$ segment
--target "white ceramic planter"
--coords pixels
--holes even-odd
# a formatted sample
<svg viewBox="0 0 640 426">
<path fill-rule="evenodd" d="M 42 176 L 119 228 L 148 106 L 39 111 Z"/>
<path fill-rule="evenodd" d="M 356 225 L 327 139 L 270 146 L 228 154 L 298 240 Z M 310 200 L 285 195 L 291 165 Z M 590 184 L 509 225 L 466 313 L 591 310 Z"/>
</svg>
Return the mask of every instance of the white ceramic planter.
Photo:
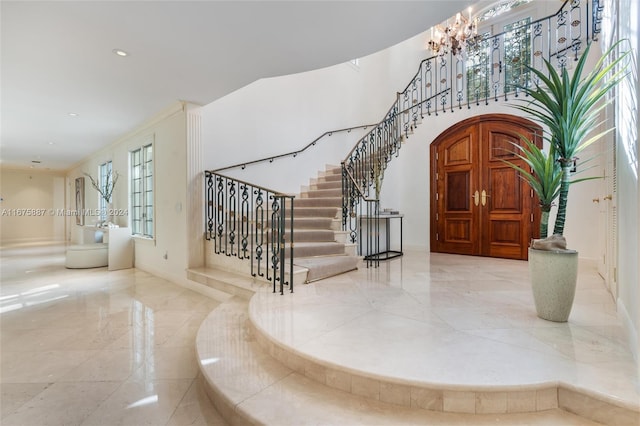
<svg viewBox="0 0 640 426">
<path fill-rule="evenodd" d="M 529 248 L 529 270 L 535 304 L 538 317 L 546 320 L 558 322 L 566 322 L 570 314 L 575 294 L 577 280 L 578 262 L 578 252 L 573 250 L 556 250 L 552 251 L 538 250 Z"/>
</svg>

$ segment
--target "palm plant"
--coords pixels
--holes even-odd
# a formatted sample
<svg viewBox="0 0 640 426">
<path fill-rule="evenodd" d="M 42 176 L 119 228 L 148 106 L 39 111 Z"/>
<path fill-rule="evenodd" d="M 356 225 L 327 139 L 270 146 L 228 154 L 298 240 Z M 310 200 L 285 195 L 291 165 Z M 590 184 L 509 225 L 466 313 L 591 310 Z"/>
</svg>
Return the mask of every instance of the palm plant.
<svg viewBox="0 0 640 426">
<path fill-rule="evenodd" d="M 527 68 L 540 83 L 530 87 L 520 86 L 521 90 L 533 99 L 514 106 L 547 126 L 547 130 L 542 137 L 549 142 L 550 150 L 547 155 L 529 141 L 524 141 L 525 145 L 518 156 L 524 160 L 532 169 L 531 173 L 516 167 L 539 197 L 543 211 L 543 220 L 547 203 L 553 202 L 559 180 L 559 188 L 557 189 L 558 209 L 553 233 L 562 235 L 564 231 L 569 185 L 591 178 L 572 179 L 572 169 L 579 153 L 591 145 L 613 129 L 609 129 L 588 138 L 589 133 L 600 124 L 600 112 L 611 100 L 601 102 L 609 90 L 616 86 L 627 74 L 627 64 L 624 60 L 630 52 L 625 52 L 606 64 L 607 58 L 616 51 L 619 41 L 606 51 L 587 75 L 582 77 L 591 45 L 587 46 L 583 54 L 577 62 L 572 77 L 565 67 L 559 71 L 546 59 L 544 70 L 539 70 L 531 67 Z"/>
<path fill-rule="evenodd" d="M 559 197 L 562 177 L 562 171 L 559 163 L 556 159 L 554 150 L 552 145 L 550 152 L 546 152 L 537 146 L 525 136 L 520 136 L 524 146 L 519 145 L 514 143 L 514 148 L 520 151 L 513 154 L 525 162 L 529 170 L 509 161 L 504 161 L 509 165 L 518 171 L 523 179 L 524 179 L 537 195 L 541 211 L 540 230 L 540 237 L 545 239 L 548 235 L 548 225 L 550 212 L 555 200 Z"/>
</svg>

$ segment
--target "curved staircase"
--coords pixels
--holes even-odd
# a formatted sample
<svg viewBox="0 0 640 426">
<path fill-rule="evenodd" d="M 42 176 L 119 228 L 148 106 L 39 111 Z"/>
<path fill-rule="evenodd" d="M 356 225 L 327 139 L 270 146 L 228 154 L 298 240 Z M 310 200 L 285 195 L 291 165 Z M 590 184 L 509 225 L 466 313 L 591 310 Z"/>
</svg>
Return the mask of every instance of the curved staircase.
<svg viewBox="0 0 640 426">
<path fill-rule="evenodd" d="M 360 259 L 356 254 L 355 244 L 346 244 L 346 232 L 340 230 L 340 210 L 342 203 L 342 175 L 341 168 L 337 166 L 328 166 L 326 171 L 319 173 L 317 178 L 312 178 L 309 187 L 302 191 L 299 197 L 294 198 L 294 257 L 293 261 L 294 265 L 308 270 L 305 282 L 311 282 L 356 269 Z M 285 228 L 290 230 L 290 220 L 285 220 Z M 292 241 L 288 232 L 284 234 L 286 241 Z M 289 253 L 288 248 L 284 253 Z"/>
</svg>

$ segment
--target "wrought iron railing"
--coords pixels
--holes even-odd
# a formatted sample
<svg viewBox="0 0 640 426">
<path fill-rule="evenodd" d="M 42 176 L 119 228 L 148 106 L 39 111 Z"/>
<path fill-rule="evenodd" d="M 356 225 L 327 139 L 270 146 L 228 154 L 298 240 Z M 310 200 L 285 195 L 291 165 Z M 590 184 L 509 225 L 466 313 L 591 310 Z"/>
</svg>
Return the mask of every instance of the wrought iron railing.
<svg viewBox="0 0 640 426">
<path fill-rule="evenodd" d="M 354 244 L 358 238 L 359 246 L 367 267 L 375 266 L 379 266 L 380 258 L 377 253 L 380 253 L 379 233 L 379 227 L 380 211 L 378 193 L 373 199 L 369 194 L 369 189 L 362 188 L 358 183 L 358 181 L 348 168 L 343 167 L 343 194 L 348 194 L 347 198 L 343 195 L 343 199 L 347 199 L 354 202 L 348 208 L 349 224 L 358 227 L 350 231 L 350 239 Z"/>
<path fill-rule="evenodd" d="M 206 240 L 213 240 L 213 249 L 215 254 L 238 258 L 250 262 L 251 276 L 264 278 L 273 283 L 273 293 L 278 289 L 282 295 L 286 284 L 293 293 L 293 266 L 294 246 L 293 242 L 294 196 L 286 194 L 209 171 L 205 171 L 206 229 Z M 289 273 L 289 281 L 284 280 L 287 268 Z"/>
<path fill-rule="evenodd" d="M 594 10 L 590 12 L 590 0 L 566 0 L 556 14 L 533 21 L 524 20 L 507 25 L 504 31 L 496 35 L 480 37 L 468 44 L 465 57 L 449 54 L 430 57 L 421 62 L 415 75 L 403 90 L 397 94 L 397 100 L 391 107 L 383 120 L 360 140 L 342 163 L 343 181 L 342 229 L 349 232 L 350 242 L 358 241 L 358 220 L 356 212 L 361 201 L 370 202 L 372 190 L 376 190 L 375 201 L 379 198 L 378 193 L 388 162 L 398 154 L 402 142 L 411 135 L 426 116 L 436 115 L 482 104 L 488 105 L 490 101 L 509 100 L 509 96 L 519 97 L 520 87 L 539 83 L 531 80 L 528 67 L 544 70 L 544 59 L 555 62 L 558 67 L 565 67 L 569 59 L 578 59 L 584 43 L 589 42 L 599 31 L 601 9 L 598 0 L 591 0 Z M 365 246 L 364 251 L 369 252 L 373 249 Z"/>
</svg>

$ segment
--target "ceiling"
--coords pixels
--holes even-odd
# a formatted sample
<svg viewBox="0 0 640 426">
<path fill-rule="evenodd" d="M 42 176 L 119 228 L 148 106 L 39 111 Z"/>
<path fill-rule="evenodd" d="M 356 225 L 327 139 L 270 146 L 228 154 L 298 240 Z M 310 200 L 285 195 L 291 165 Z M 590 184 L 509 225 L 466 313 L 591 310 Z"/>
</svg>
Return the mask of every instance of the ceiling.
<svg viewBox="0 0 640 426">
<path fill-rule="evenodd" d="M 1 106 L 0 163 L 3 167 L 34 167 L 39 169 L 64 170 L 127 133 L 178 100 L 204 105 L 260 78 L 306 71 L 340 63 L 378 51 L 418 34 L 469 6 L 474 1 L 458 0 L 383 1 L 84 1 L 0 1 L 1 38 L 0 95 Z M 116 56 L 113 49 L 122 49 L 130 54 L 126 57 Z"/>
</svg>

